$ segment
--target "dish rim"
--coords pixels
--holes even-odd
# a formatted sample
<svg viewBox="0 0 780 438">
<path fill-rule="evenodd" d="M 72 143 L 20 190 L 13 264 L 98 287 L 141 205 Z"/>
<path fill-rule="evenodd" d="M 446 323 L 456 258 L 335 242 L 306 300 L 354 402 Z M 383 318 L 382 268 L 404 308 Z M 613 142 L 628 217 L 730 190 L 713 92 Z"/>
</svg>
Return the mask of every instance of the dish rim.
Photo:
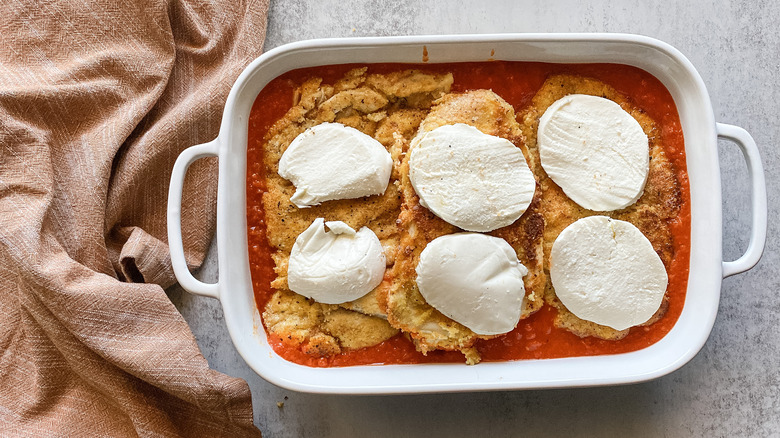
<svg viewBox="0 0 780 438">
<path fill-rule="evenodd" d="M 251 368 L 269 382 L 292 390 L 320 393 L 363 394 L 415 393 L 573 387 L 635 383 L 663 376 L 677 369 L 692 359 L 705 343 L 713 326 L 719 301 L 721 278 L 721 214 L 720 181 L 715 120 L 706 87 L 691 63 L 678 51 L 666 43 L 644 36 L 624 34 L 499 34 L 325 39 L 296 42 L 269 51 L 252 62 L 237 79 L 227 99 L 219 135 L 212 143 L 219 157 L 219 179 L 217 209 L 217 240 L 220 278 L 217 287 L 227 327 L 238 352 Z M 428 50 L 428 63 L 484 61 L 491 59 L 551 62 L 606 62 L 633 65 L 651 73 L 665 85 L 675 100 L 683 129 L 691 194 L 691 260 L 687 293 L 682 313 L 672 330 L 656 344 L 634 352 L 610 355 L 482 363 L 476 366 L 456 364 L 373 365 L 338 368 L 314 368 L 288 362 L 277 355 L 268 344 L 254 301 L 248 262 L 246 231 L 246 145 L 248 113 L 260 89 L 272 79 L 290 69 L 329 64 L 391 62 L 420 62 L 423 46 Z M 511 55 L 503 50 L 512 47 L 527 50 L 530 55 Z M 637 51 L 656 57 L 652 62 L 638 60 Z M 495 50 L 494 56 L 474 59 L 476 53 L 489 53 L 491 45 Z M 251 318 L 247 314 L 247 305 L 253 310 Z M 518 369 L 526 376 L 516 376 Z"/>
</svg>

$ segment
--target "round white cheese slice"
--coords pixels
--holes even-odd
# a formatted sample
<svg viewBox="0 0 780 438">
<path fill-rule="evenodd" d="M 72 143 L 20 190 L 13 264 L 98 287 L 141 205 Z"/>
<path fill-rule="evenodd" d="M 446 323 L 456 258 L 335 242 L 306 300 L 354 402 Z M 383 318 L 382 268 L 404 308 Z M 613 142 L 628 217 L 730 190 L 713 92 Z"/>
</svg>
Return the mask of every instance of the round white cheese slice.
<svg viewBox="0 0 780 438">
<path fill-rule="evenodd" d="M 416 269 L 418 289 L 427 302 L 446 316 L 480 335 L 494 335 L 509 332 L 517 325 L 524 306 L 525 291 L 523 278 L 529 271 L 520 263 L 513 248 L 503 239 L 476 233 L 458 233 L 442 236 L 430 242 L 422 252 Z"/>
<path fill-rule="evenodd" d="M 562 303 L 577 317 L 618 330 L 622 330 L 648 321 L 660 307 L 668 282 L 667 272 L 660 258 L 642 232 L 631 223 L 602 216 L 591 216 L 577 221 L 563 230 L 554 242 L 550 257 L 550 276 L 556 294 Z"/>
<path fill-rule="evenodd" d="M 297 189 L 290 200 L 300 208 L 316 205 L 329 200 L 350 199 L 385 193 L 392 170 L 392 159 L 388 151 L 375 139 L 356 129 L 337 123 L 324 123 L 308 129 L 296 137 L 282 155 L 279 164 L 278 174 L 293 183 Z"/>
<path fill-rule="evenodd" d="M 563 97 L 551 105 L 540 119 L 538 130 L 538 145 L 541 165 L 553 181 L 575 202 L 584 208 L 596 211 L 610 211 L 625 208 L 638 200 L 644 190 L 649 168 L 649 146 L 648 139 L 639 123 L 616 103 L 608 99 L 594 96 L 573 94 Z"/>
<path fill-rule="evenodd" d="M 323 218 L 318 218 L 302 233 L 298 236 L 291 251 L 288 266 L 288 283 L 290 290 L 319 302 L 327 304 L 339 304 L 357 299 L 371 291 L 382 282 L 385 269 L 385 256 L 381 243 L 373 231 L 365 226 L 356 232 L 348 225 L 340 221 L 325 222 Z"/>
<path fill-rule="evenodd" d="M 443 126 L 420 135 L 413 141 L 409 163 L 409 175 L 412 186 L 420 198 L 420 203 L 445 221 L 467 231 L 487 232 L 511 224 L 521 216 L 531 203 L 535 189 L 535 180 L 520 149 L 506 139 L 485 134 L 470 125 L 456 124 Z"/>
</svg>

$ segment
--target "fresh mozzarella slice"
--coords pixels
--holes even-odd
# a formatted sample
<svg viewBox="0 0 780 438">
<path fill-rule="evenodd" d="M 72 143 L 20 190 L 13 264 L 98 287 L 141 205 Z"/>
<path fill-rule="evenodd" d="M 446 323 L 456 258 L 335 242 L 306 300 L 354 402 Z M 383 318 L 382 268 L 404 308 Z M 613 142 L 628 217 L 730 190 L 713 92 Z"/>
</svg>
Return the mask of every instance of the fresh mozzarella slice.
<svg viewBox="0 0 780 438">
<path fill-rule="evenodd" d="M 531 203 L 535 189 L 535 180 L 520 149 L 506 139 L 485 134 L 470 125 L 456 124 L 442 126 L 419 136 L 413 141 L 409 163 L 409 175 L 412 186 L 420 198 L 420 203 L 442 219 L 464 230 L 486 232 L 511 224 L 521 216 Z"/>
<path fill-rule="evenodd" d="M 509 332 L 517 325 L 523 309 L 525 292 L 523 278 L 529 271 L 520 263 L 513 248 L 503 239 L 476 233 L 458 233 L 439 237 L 428 244 L 422 252 L 417 267 L 417 284 L 421 294 L 428 303 L 446 316 L 481 335 L 494 335 Z"/>
<path fill-rule="evenodd" d="M 596 211 L 610 211 L 625 208 L 638 200 L 644 190 L 649 168 L 649 146 L 648 139 L 639 123 L 616 103 L 601 97 L 574 94 L 563 97 L 551 105 L 540 119 L 538 131 L 538 145 L 541 164 L 548 175 L 563 190 L 566 195 L 582 207 Z"/>
<path fill-rule="evenodd" d="M 324 304 L 338 304 L 354 300 L 363 296 L 379 285 L 383 279 L 385 268 L 385 256 L 381 243 L 373 231 L 364 227 L 357 232 L 342 221 L 324 222 L 324 218 L 318 218 L 302 233 L 298 236 L 291 251 L 288 267 L 288 285 L 292 291 Z"/>
<path fill-rule="evenodd" d="M 282 156 L 279 165 L 279 175 L 293 183 L 297 189 L 290 201 L 300 208 L 316 205 L 329 200 L 350 199 L 384 193 L 387 187 L 392 169 L 392 159 L 388 151 L 375 139 L 353 128 L 337 123 L 324 123 L 308 129 L 294 139 Z"/>
<path fill-rule="evenodd" d="M 660 307 L 667 287 L 668 279 L 665 267 L 648 239 L 631 223 L 602 216 L 591 216 L 577 221 L 563 230 L 553 244 L 550 261 L 550 276 L 556 294 L 562 303 L 577 317 L 619 330 L 625 329 L 648 321 Z"/>
</svg>

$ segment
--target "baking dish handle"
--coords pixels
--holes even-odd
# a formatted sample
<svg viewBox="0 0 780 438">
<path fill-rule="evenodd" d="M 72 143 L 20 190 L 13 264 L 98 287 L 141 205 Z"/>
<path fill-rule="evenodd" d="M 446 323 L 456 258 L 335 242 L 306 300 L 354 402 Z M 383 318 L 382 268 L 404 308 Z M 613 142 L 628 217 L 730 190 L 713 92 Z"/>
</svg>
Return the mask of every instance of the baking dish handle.
<svg viewBox="0 0 780 438">
<path fill-rule="evenodd" d="M 198 159 L 213 156 L 218 156 L 219 146 L 219 137 L 211 142 L 190 147 L 186 149 L 179 155 L 174 164 L 169 188 L 167 212 L 167 218 L 168 240 L 172 266 L 177 280 L 182 287 L 193 294 L 215 298 L 219 298 L 219 282 L 211 284 L 199 281 L 190 273 L 184 254 L 181 229 L 181 204 L 184 181 L 188 167 Z"/>
<path fill-rule="evenodd" d="M 736 260 L 722 262 L 722 274 L 724 278 L 747 271 L 756 265 L 764 250 L 766 240 L 768 211 L 765 178 L 762 163 L 756 143 L 750 134 L 742 128 L 728 124 L 716 123 L 718 136 L 732 141 L 739 146 L 747 163 L 748 173 L 751 180 L 752 228 L 748 247 L 744 254 Z"/>
</svg>

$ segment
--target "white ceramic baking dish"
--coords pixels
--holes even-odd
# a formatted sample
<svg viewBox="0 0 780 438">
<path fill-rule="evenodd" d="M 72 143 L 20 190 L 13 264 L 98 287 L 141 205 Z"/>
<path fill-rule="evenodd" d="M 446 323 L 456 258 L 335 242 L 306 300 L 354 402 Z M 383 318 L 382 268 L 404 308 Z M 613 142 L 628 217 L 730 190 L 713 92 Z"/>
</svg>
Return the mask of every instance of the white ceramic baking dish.
<svg viewBox="0 0 780 438">
<path fill-rule="evenodd" d="M 317 40 L 294 43 L 271 50 L 252 62 L 236 81 L 226 102 L 219 137 L 208 143 L 190 147 L 178 157 L 173 170 L 168 202 L 168 229 L 173 267 L 180 284 L 191 293 L 220 299 L 226 324 L 237 350 L 251 368 L 268 381 L 285 388 L 307 392 L 353 394 L 381 394 L 592 386 L 638 382 L 660 377 L 682 366 L 698 352 L 710 334 L 717 312 L 722 278 L 751 269 L 760 257 L 765 243 L 767 214 L 765 181 L 758 150 L 749 133 L 738 127 L 716 123 L 705 85 L 689 61 L 676 49 L 660 41 L 636 35 L 614 34 L 508 34 L 494 35 L 427 36 Z M 641 68 L 657 77 L 670 90 L 679 111 L 685 141 L 692 208 L 691 263 L 686 301 L 681 316 L 671 331 L 657 343 L 640 351 L 605 356 L 484 363 L 474 366 L 457 364 L 381 365 L 322 369 L 298 365 L 281 359 L 268 344 L 253 297 L 247 251 L 245 181 L 248 114 L 257 95 L 270 80 L 292 69 L 329 64 L 394 62 L 421 63 L 425 48 L 429 63 L 497 60 L 572 63 L 621 63 Z M 219 261 L 219 281 L 213 285 L 198 281 L 189 272 L 183 255 L 180 221 L 181 192 L 186 170 L 193 161 L 206 156 L 219 156 L 219 176 L 216 235 Z M 718 136 L 732 140 L 743 150 L 752 184 L 752 229 L 747 252 L 735 262 L 722 262 L 722 227 L 721 186 L 717 146 Z"/>
</svg>

